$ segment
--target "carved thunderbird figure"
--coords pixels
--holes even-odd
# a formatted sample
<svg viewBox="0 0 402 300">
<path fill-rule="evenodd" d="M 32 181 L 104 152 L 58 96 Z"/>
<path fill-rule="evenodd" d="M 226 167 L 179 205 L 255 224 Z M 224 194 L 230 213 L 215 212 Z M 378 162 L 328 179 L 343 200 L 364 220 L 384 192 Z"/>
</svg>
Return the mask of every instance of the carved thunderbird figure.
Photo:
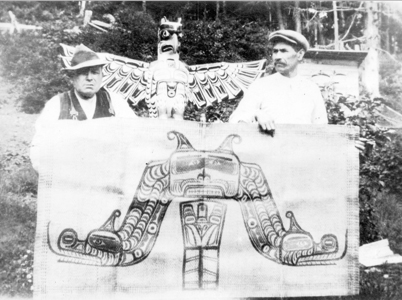
<svg viewBox="0 0 402 300">
<path fill-rule="evenodd" d="M 179 60 L 180 41 L 183 35 L 181 19 L 176 22 L 171 22 L 163 17 L 158 32 L 158 59 L 150 63 L 140 61 L 106 53 L 97 53 L 103 59 L 110 62 L 103 67 L 103 78 L 102 87 L 111 92 L 119 93 L 134 106 L 144 99 L 148 107 L 149 117 L 154 118 L 168 118 L 183 119 L 184 110 L 188 100 L 199 107 L 208 106 L 216 101 L 229 100 L 238 97 L 248 88 L 251 83 L 263 75 L 265 71 L 266 60 L 238 63 L 228 63 L 224 62 L 189 66 L 183 62 Z M 61 44 L 63 53 L 61 58 L 65 66 L 69 66 L 75 48 Z"/>
</svg>

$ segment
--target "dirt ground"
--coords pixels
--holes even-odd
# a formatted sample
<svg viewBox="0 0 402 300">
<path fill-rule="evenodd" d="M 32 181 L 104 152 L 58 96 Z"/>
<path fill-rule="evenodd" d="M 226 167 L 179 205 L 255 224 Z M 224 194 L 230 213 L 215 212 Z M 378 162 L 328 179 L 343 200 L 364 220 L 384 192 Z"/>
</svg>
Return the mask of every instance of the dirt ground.
<svg viewBox="0 0 402 300">
<path fill-rule="evenodd" d="M 34 125 L 39 114 L 27 114 L 19 111 L 17 102 L 18 96 L 17 92 L 15 91 L 12 83 L 8 82 L 1 78 L 0 79 L 0 153 L 10 153 L 17 154 L 24 156 L 29 156 L 29 146 L 35 132 Z"/>
</svg>

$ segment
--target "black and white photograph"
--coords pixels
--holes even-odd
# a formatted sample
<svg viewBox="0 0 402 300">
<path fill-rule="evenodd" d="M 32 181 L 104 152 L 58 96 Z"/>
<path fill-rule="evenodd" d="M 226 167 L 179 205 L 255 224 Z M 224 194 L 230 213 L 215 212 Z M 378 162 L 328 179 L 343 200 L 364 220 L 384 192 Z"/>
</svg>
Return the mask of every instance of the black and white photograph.
<svg viewBox="0 0 402 300">
<path fill-rule="evenodd" d="M 0 299 L 278 299 L 329 300 L 402 299 L 402 98 L 402 3 L 397 1 L 0 1 L 0 214 Z"/>
</svg>

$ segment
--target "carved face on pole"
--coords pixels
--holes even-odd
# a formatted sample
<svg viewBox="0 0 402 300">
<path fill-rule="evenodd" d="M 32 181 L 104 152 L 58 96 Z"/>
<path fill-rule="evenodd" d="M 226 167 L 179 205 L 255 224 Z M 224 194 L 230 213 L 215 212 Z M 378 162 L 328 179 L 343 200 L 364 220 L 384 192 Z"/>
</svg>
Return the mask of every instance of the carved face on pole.
<svg viewBox="0 0 402 300">
<path fill-rule="evenodd" d="M 179 18 L 177 22 L 169 22 L 165 17 L 161 19 L 161 23 L 158 30 L 158 59 L 169 58 L 173 58 L 178 59 L 179 53 L 180 41 L 183 35 L 182 30 L 181 18 Z"/>
</svg>

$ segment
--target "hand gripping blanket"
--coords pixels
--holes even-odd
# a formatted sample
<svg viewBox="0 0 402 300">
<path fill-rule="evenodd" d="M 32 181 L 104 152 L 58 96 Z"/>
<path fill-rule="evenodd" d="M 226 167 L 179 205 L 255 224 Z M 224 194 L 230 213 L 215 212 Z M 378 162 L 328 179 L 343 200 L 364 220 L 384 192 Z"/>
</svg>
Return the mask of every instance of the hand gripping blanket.
<svg viewBox="0 0 402 300">
<path fill-rule="evenodd" d="M 46 129 L 47 141 L 41 145 L 38 213 L 34 270 L 34 296 L 39 299 L 121 298 L 126 299 L 177 299 L 249 297 L 283 297 L 358 294 L 358 152 L 353 145 L 359 131 L 355 127 L 323 125 L 278 125 L 275 138 L 260 132 L 257 125 L 241 124 L 202 124 L 193 122 L 152 119 L 131 120 L 107 118 L 86 122 L 60 121 Z"/>
</svg>

